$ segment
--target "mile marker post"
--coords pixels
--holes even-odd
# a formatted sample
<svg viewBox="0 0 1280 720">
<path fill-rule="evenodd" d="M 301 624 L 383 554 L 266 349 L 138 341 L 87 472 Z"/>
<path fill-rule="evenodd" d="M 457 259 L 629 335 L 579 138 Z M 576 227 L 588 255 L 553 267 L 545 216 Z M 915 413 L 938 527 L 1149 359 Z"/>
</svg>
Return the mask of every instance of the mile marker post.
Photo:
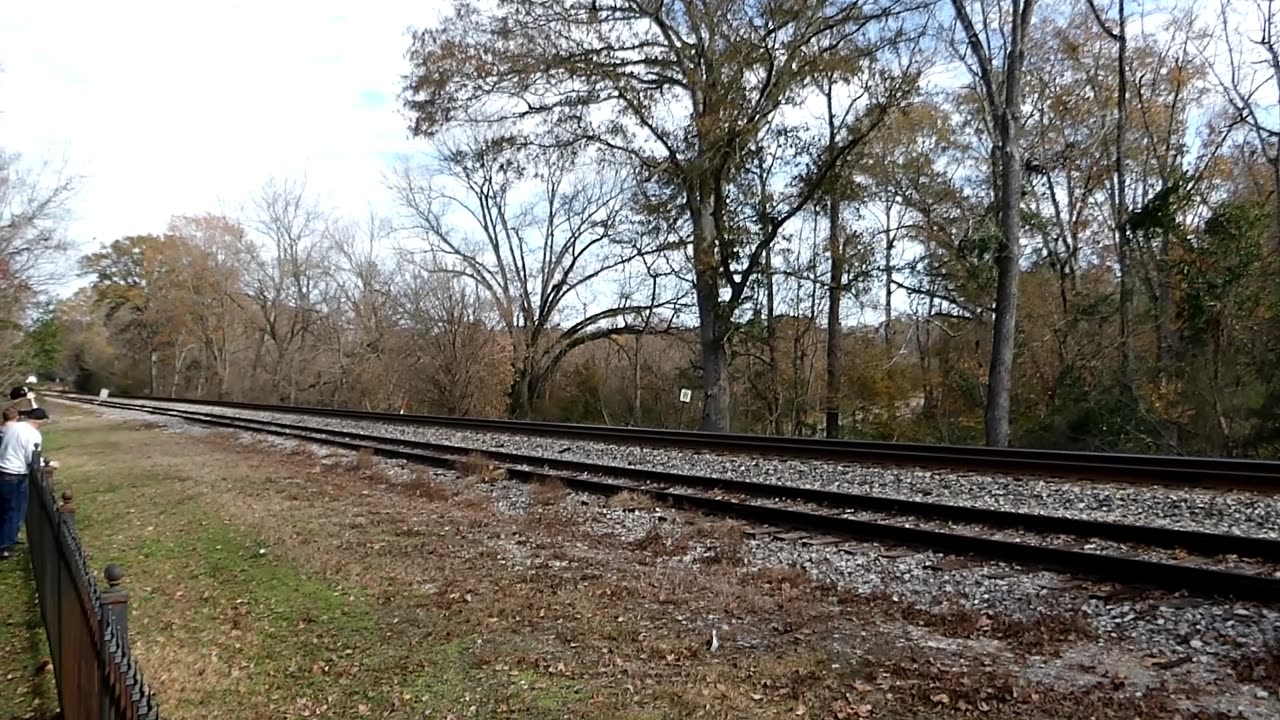
<svg viewBox="0 0 1280 720">
<path fill-rule="evenodd" d="M 688 407 L 692 398 L 692 391 L 687 388 L 681 388 L 679 395 L 679 400 L 682 404 L 682 408 L 680 418 L 679 429 L 683 429 Z"/>
</svg>

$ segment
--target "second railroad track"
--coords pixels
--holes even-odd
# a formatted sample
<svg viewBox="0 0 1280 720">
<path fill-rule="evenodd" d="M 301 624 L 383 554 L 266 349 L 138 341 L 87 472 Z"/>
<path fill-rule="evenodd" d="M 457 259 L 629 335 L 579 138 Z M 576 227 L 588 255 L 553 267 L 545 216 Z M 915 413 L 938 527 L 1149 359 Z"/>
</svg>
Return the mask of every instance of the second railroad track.
<svg viewBox="0 0 1280 720">
<path fill-rule="evenodd" d="M 1045 475 L 1065 478 L 1234 490 L 1280 491 L 1280 461 L 1087 452 L 973 446 L 773 436 L 496 419 L 403 414 L 344 409 L 205 400 L 175 400 L 187 404 L 232 409 L 414 425 L 603 442 L 834 461 L 1029 475 Z M 122 400 L 149 402 L 150 398 L 118 396 Z"/>
<path fill-rule="evenodd" d="M 214 426 L 268 434 L 356 450 L 367 449 L 379 455 L 437 467 L 452 467 L 478 453 L 514 480 L 534 482 L 556 480 L 572 489 L 603 494 L 635 491 L 676 507 L 739 519 L 772 530 L 789 530 L 818 535 L 822 541 L 871 541 L 1004 562 L 1139 587 L 1273 603 L 1280 597 L 1280 540 L 1266 538 L 982 508 L 613 465 L 382 436 L 377 434 L 308 426 L 303 418 L 293 422 L 234 416 L 138 400 L 106 401 L 65 395 L 65 399 L 169 416 Z"/>
</svg>

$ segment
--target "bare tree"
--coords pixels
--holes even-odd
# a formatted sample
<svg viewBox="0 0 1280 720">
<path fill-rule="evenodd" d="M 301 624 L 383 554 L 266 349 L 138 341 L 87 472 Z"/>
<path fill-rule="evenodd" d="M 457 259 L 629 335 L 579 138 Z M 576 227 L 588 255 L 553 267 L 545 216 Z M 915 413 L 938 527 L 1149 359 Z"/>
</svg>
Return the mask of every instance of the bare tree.
<svg viewBox="0 0 1280 720">
<path fill-rule="evenodd" d="M 1219 71 L 1217 63 L 1210 62 L 1226 100 L 1253 137 L 1257 151 L 1265 161 L 1271 173 L 1273 216 L 1273 251 L 1280 257 L 1280 122 L 1275 113 L 1275 98 L 1280 89 L 1280 11 L 1275 0 L 1251 0 L 1244 11 L 1253 15 L 1246 23 L 1257 28 L 1252 36 L 1241 29 L 1240 16 L 1231 11 L 1246 4 L 1239 1 L 1222 0 L 1219 15 L 1221 34 L 1218 38 L 1226 52 L 1225 74 Z"/>
<path fill-rule="evenodd" d="M 233 220 L 219 215 L 206 214 L 195 216 L 178 216 L 170 220 L 168 233 L 184 240 L 180 247 L 183 255 L 179 269 L 180 281 L 191 298 L 200 298 L 191 307 L 201 349 L 201 374 L 194 392 L 204 396 L 207 387 L 211 387 L 215 398 L 222 399 L 228 395 L 232 356 L 238 351 L 238 343 L 243 330 L 241 279 L 246 267 L 249 250 L 244 228 Z"/>
<path fill-rule="evenodd" d="M 1021 254 L 1021 209 L 1024 175 L 1024 165 L 1021 141 L 1023 118 L 1023 98 L 1022 85 L 1027 41 L 1037 0 L 1013 0 L 1009 15 L 981 0 L 976 3 L 977 24 L 966 0 L 951 0 L 967 47 L 966 65 L 978 88 L 985 115 L 992 128 L 993 153 L 997 158 L 998 173 L 995 183 L 1001 238 L 997 255 L 997 288 L 986 412 L 986 441 L 989 446 L 1004 447 L 1008 445 L 1010 432 L 1010 401 L 1013 367 Z"/>
<path fill-rule="evenodd" d="M 843 353 L 844 333 L 841 305 L 845 290 L 845 272 L 847 249 L 847 233 L 841 222 L 841 210 L 842 192 L 837 187 L 831 187 L 826 191 L 828 246 L 828 252 L 830 269 L 828 287 L 828 310 L 826 344 L 825 427 L 825 437 L 840 438 L 841 378 L 843 366 Z M 822 90 L 825 103 L 825 117 L 827 129 L 827 153 L 835 152 L 839 147 L 834 82 L 829 81 Z"/>
<path fill-rule="evenodd" d="M 334 222 L 325 230 L 325 240 L 329 259 L 325 267 L 331 282 L 330 307 L 323 319 L 329 330 L 324 334 L 332 360 L 333 394 L 335 401 L 357 402 L 366 406 L 385 408 L 395 402 L 402 389 L 397 387 L 396 366 L 401 360 L 395 353 L 395 283 L 394 258 L 390 253 L 394 231 L 392 221 L 371 211 L 362 223 Z"/>
<path fill-rule="evenodd" d="M 459 276 L 432 268 L 414 267 L 422 263 L 414 262 L 408 271 L 399 274 L 398 291 L 395 296 L 398 324 L 405 335 L 407 355 L 406 397 L 420 398 L 431 410 L 454 416 L 499 416 L 506 411 L 512 368 L 511 348 L 491 306 L 480 289 Z"/>
<path fill-rule="evenodd" d="M 305 182 L 272 180 L 265 184 L 251 202 L 245 225 L 257 235 L 258 242 L 252 245 L 245 285 L 245 293 L 256 312 L 261 334 L 254 351 L 252 370 L 255 376 L 264 363 L 270 362 L 271 391 L 279 400 L 292 402 L 296 400 L 304 366 L 300 361 L 317 323 L 320 291 L 322 287 L 323 234 L 328 219 L 306 191 Z"/>
<path fill-rule="evenodd" d="M 1117 18 L 1114 28 L 1110 27 L 1094 0 L 1088 0 L 1088 6 L 1101 30 L 1117 44 L 1116 71 L 1117 92 L 1116 103 L 1114 162 L 1114 211 L 1119 281 L 1119 305 L 1121 360 L 1121 381 L 1127 392 L 1135 392 L 1135 385 L 1132 328 L 1134 319 L 1133 282 L 1130 269 L 1131 255 L 1128 224 L 1129 214 L 1125 160 L 1125 138 L 1128 130 L 1126 120 L 1128 97 L 1128 32 L 1125 0 L 1118 0 Z"/>
<path fill-rule="evenodd" d="M 594 340 L 644 331 L 644 326 L 627 324 L 628 319 L 648 316 L 656 299 L 625 282 L 624 271 L 650 251 L 634 239 L 628 216 L 630 187 L 624 175 L 590 151 L 585 155 L 568 148 L 543 150 L 518 148 L 509 136 L 494 132 L 474 132 L 443 145 L 427 165 L 402 167 L 393 184 L 408 221 L 408 228 L 428 244 L 426 268 L 455 275 L 474 283 L 492 303 L 508 336 L 514 354 L 515 376 L 510 395 L 510 413 L 527 418 L 562 358 L 574 348 Z M 610 284 L 619 293 L 615 298 L 598 294 Z M 578 313 L 571 313 L 575 302 L 581 305 Z"/>
<path fill-rule="evenodd" d="M 62 170 L 45 165 L 32 166 L 24 163 L 20 156 L 0 150 L 0 285 L 8 296 L 46 289 L 52 283 L 64 277 L 66 255 L 72 246 L 63 233 L 68 203 L 76 189 L 76 179 Z"/>
<path fill-rule="evenodd" d="M 404 98 L 417 135 L 433 136 L 453 125 L 507 119 L 538 119 L 552 142 L 589 143 L 623 154 L 652 178 L 667 183 L 684 220 L 691 250 L 694 292 L 697 299 L 704 394 L 702 428 L 723 431 L 730 427 L 730 385 L 727 341 L 748 289 L 782 227 L 812 202 L 827 177 L 915 87 L 916 67 L 898 67 L 895 50 L 910 34 L 903 25 L 910 12 L 924 5 L 910 0 L 798 0 L 781 9 L 742 0 L 699 0 L 677 4 L 644 0 L 504 0 L 484 9 L 456 0 L 453 14 L 434 28 L 415 32 Z M 783 189 L 774 214 L 758 219 L 735 217 L 727 194 L 742 171 L 742 156 L 769 128 L 782 125 L 782 108 L 803 106 L 815 81 L 837 67 L 858 78 L 844 87 L 834 148 L 802 140 L 803 130 L 796 126 L 783 146 L 794 153 L 776 182 Z M 735 229 L 743 222 L 765 221 L 764 231 L 745 240 Z"/>
</svg>

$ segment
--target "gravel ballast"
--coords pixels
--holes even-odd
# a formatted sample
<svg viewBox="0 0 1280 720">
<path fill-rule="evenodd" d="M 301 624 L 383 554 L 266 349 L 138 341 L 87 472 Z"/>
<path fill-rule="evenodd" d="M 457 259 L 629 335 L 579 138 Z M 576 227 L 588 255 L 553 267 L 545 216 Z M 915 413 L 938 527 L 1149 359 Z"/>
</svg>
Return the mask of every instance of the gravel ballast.
<svg viewBox="0 0 1280 720">
<path fill-rule="evenodd" d="M 845 463 L 788 458 L 768 458 L 677 449 L 444 428 L 436 426 L 342 419 L 320 416 L 240 410 L 173 402 L 172 407 L 208 413 L 376 434 L 393 439 L 405 439 L 464 446 L 481 451 L 501 451 L 546 457 L 712 476 L 1002 510 L 1280 539 L 1280 497 L 1259 493 L 1133 485 Z"/>
<path fill-rule="evenodd" d="M 962 608 L 998 618 L 1079 617 L 1095 635 L 1053 656 L 1030 658 L 1024 673 L 1053 685 L 1097 683 L 1099 676 L 1124 677 L 1125 692 L 1138 693 L 1158 683 L 1189 688 L 1218 687 L 1220 696 L 1188 698 L 1189 708 L 1208 708 L 1240 718 L 1280 717 L 1280 703 L 1266 678 L 1241 678 L 1238 669 L 1242 660 L 1259 657 L 1276 647 L 1279 613 L 1267 606 L 1145 594 L 1132 597 L 1102 593 L 1097 586 L 1042 572 L 1030 573 L 1004 564 L 983 562 L 946 568 L 946 556 L 932 552 L 893 553 L 885 546 L 868 543 L 863 551 L 849 552 L 774 538 L 746 538 L 740 560 L 748 568 L 799 568 L 818 583 L 863 595 L 886 595 L 894 602 L 924 611 Z M 1039 502 L 1057 514 L 1159 525 L 1273 536 L 1280 508 L 1267 496 L 1021 479 L 787 460 L 768 460 L 586 442 L 446 430 L 437 428 L 307 418 L 311 425 L 487 449 L 708 474 L 770 482 L 802 483 L 826 488 L 1036 512 L 1036 493 L 1045 493 Z M 665 533 L 676 533 L 689 517 L 669 509 L 624 510 L 610 507 L 597 496 L 570 491 L 563 503 L 574 508 L 575 518 L 597 532 L 635 541 L 657 526 Z M 476 486 L 492 497 L 495 510 L 516 516 L 530 511 L 527 485 L 502 480 Z M 329 463 L 354 455 L 318 445 L 244 433 L 280 448 L 308 446 Z M 163 423 L 167 429 L 200 428 L 177 420 L 104 409 L 103 413 Z M 376 461 L 391 477 L 409 483 L 414 477 L 402 461 Z M 233 416 L 297 423 L 298 416 L 236 411 Z M 697 565 L 706 548 L 694 547 L 671 563 Z M 708 626 L 724 619 L 712 616 L 688 619 L 691 624 Z M 981 651 L 971 642 L 953 651 L 965 657 Z M 1190 508 L 1212 508 L 1209 522 Z M 935 642 L 904 637 L 903 642 Z M 1185 514 L 1174 517 L 1175 505 Z"/>
</svg>

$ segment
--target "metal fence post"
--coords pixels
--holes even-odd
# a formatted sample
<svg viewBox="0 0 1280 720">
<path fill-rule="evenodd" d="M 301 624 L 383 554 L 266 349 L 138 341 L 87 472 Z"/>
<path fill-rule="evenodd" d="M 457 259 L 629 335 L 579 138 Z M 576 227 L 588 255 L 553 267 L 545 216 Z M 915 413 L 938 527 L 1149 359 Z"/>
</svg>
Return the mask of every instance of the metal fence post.
<svg viewBox="0 0 1280 720">
<path fill-rule="evenodd" d="M 104 616 L 109 616 L 116 630 L 122 650 L 127 652 L 129 647 L 128 634 L 128 611 L 129 591 L 120 585 L 125 574 L 121 567 L 113 563 L 106 566 L 104 574 L 109 587 L 100 593 L 102 612 Z"/>
<path fill-rule="evenodd" d="M 73 531 L 75 528 L 75 515 L 76 509 L 70 489 L 62 491 L 62 501 L 57 508 L 62 518 Z"/>
</svg>

